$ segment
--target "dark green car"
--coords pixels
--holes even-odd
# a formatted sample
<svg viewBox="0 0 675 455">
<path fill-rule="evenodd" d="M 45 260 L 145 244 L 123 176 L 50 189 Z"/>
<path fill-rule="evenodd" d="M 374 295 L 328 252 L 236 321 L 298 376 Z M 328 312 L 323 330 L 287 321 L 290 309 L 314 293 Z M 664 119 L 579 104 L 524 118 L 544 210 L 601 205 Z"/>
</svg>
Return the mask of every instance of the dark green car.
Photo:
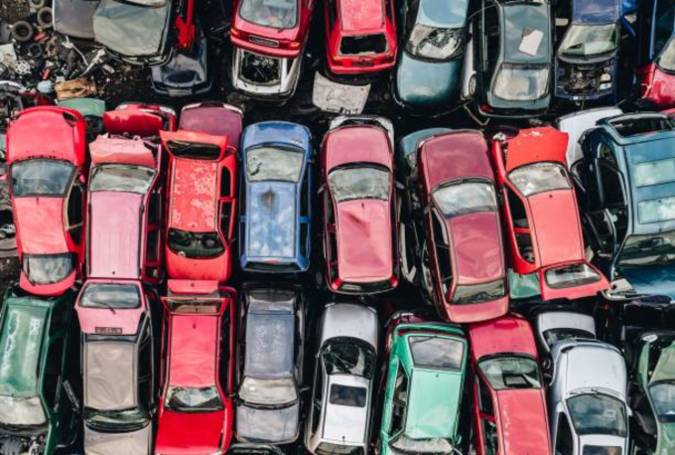
<svg viewBox="0 0 675 455">
<path fill-rule="evenodd" d="M 399 323 L 393 331 L 387 344 L 390 348 L 382 414 L 382 422 L 379 437 L 380 454 L 416 453 L 420 454 L 429 453 L 461 454 L 465 452 L 467 441 L 460 429 L 468 427 L 468 421 L 460 425 L 462 405 L 467 366 L 468 344 L 461 329 L 455 325 L 444 323 Z"/>
<path fill-rule="evenodd" d="M 79 433 L 78 408 L 75 389 L 76 385 L 68 374 L 72 373 L 75 379 L 79 370 L 77 348 L 77 331 L 73 310 L 74 295 L 69 291 L 57 298 L 39 298 L 25 294 L 17 287 L 9 287 L 5 293 L 0 311 L 0 393 L 0 454 L 24 453 L 37 454 L 53 454 L 55 449 L 72 445 Z"/>
<path fill-rule="evenodd" d="M 462 65 L 465 43 L 468 0 L 412 0 L 404 3 L 402 25 L 406 40 L 399 55 L 394 82 L 394 98 L 405 108 L 419 111 L 426 114 L 428 109 L 439 110 L 446 110 L 453 106 L 458 96 L 462 73 Z"/>
</svg>

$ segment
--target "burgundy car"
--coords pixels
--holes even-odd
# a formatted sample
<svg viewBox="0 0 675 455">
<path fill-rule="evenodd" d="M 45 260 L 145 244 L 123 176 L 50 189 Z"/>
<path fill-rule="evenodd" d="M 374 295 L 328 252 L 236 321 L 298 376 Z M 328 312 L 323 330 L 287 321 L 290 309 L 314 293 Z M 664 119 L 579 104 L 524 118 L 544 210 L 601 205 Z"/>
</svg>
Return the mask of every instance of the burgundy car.
<svg viewBox="0 0 675 455">
<path fill-rule="evenodd" d="M 494 176 L 488 154 L 488 146 L 481 132 L 465 130 L 446 133 L 431 137 L 419 144 L 418 153 L 422 205 L 429 208 L 424 211 L 424 222 L 427 242 L 423 249 L 424 259 L 422 276 L 440 314 L 452 321 L 463 323 L 491 319 L 505 314 L 508 309 L 506 270 Z"/>
<path fill-rule="evenodd" d="M 325 136 L 322 147 L 322 164 L 325 189 L 323 196 L 324 206 L 324 251 L 327 264 L 327 284 L 331 291 L 341 293 L 375 293 L 394 289 L 398 285 L 399 266 L 397 233 L 398 229 L 398 203 L 394 189 L 391 123 L 379 117 L 341 117 L 334 121 L 330 130 Z"/>
</svg>

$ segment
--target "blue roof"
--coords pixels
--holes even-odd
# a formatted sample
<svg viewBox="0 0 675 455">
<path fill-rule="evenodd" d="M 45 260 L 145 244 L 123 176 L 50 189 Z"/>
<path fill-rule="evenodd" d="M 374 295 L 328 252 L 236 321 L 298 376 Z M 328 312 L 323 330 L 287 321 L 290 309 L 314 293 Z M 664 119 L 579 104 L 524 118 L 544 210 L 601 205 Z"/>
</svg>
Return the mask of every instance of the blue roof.
<svg viewBox="0 0 675 455">
<path fill-rule="evenodd" d="M 267 121 L 253 124 L 244 129 L 242 137 L 242 150 L 265 144 L 286 144 L 297 147 L 309 152 L 311 141 L 311 133 L 307 127 L 295 123 L 282 121 Z"/>
<path fill-rule="evenodd" d="M 619 21 L 621 14 L 621 0 L 574 0 L 572 6 L 572 22 L 578 23 L 601 24 L 613 23 Z"/>
</svg>

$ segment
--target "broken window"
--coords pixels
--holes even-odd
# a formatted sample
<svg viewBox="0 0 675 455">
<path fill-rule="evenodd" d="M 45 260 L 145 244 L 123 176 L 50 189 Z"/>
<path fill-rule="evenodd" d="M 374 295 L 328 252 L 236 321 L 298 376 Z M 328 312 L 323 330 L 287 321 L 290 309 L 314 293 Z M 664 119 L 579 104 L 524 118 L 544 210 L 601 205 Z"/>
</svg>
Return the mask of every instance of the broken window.
<svg viewBox="0 0 675 455">
<path fill-rule="evenodd" d="M 250 181 L 276 181 L 295 182 L 299 181 L 300 176 L 304 161 L 304 156 L 301 150 L 292 150 L 269 147 L 260 147 L 246 152 L 246 164 L 247 174 Z"/>
<path fill-rule="evenodd" d="M 465 183 L 447 185 L 439 188 L 434 191 L 432 196 L 434 201 L 445 216 L 449 217 L 478 212 L 496 212 L 497 205 L 494 187 L 491 184 L 479 182 L 467 182 Z"/>
<path fill-rule="evenodd" d="M 171 228 L 169 231 L 168 238 L 168 245 L 171 250 L 176 252 L 180 255 L 190 258 L 195 258 L 214 257 L 219 255 L 224 251 L 224 247 L 219 236 L 216 232 L 196 233 Z"/>
<path fill-rule="evenodd" d="M 509 175 L 509 179 L 520 192 L 526 197 L 544 192 L 562 189 L 570 189 L 571 186 L 564 167 L 558 164 L 548 163 L 535 163 L 512 170 Z"/>
<path fill-rule="evenodd" d="M 241 65 L 240 74 L 241 78 L 250 83 L 264 85 L 273 85 L 280 83 L 281 73 L 281 59 L 271 57 L 263 56 L 242 50 Z"/>
<path fill-rule="evenodd" d="M 73 271 L 74 259 L 72 254 L 41 255 L 29 254 L 25 254 L 23 262 L 23 271 L 27 276 L 29 281 L 34 284 L 49 284 L 56 283 L 63 280 Z"/>
<path fill-rule="evenodd" d="M 536 361 L 525 357 L 505 356 L 503 357 L 490 358 L 479 362 L 479 368 L 485 376 L 493 389 L 498 390 L 525 388 L 541 388 L 541 383 L 538 365 Z"/>
<path fill-rule="evenodd" d="M 179 141 L 169 141 L 167 145 L 172 155 L 196 159 L 208 159 L 212 160 L 220 158 L 220 148 L 213 144 L 204 144 Z"/>
<path fill-rule="evenodd" d="M 91 192 L 102 191 L 110 191 L 129 192 L 141 194 L 145 194 L 148 190 L 152 182 L 155 175 L 155 170 L 142 166 L 138 166 L 115 164 L 108 164 L 95 167 L 91 179 L 89 189 Z"/>
<path fill-rule="evenodd" d="M 337 202 L 362 199 L 377 199 L 385 201 L 389 199 L 390 185 L 390 176 L 387 170 L 374 167 L 344 167 L 331 171 L 328 177 L 329 187 Z"/>
<path fill-rule="evenodd" d="M 375 35 L 352 36 L 342 37 L 340 48 L 340 53 L 344 55 L 377 54 L 385 52 L 387 49 L 387 42 L 384 34 L 373 34 Z"/>
<path fill-rule="evenodd" d="M 580 57 L 595 56 L 612 52 L 617 48 L 619 40 L 619 31 L 618 26 L 615 22 L 614 24 L 598 25 L 586 25 L 572 24 L 569 28 L 559 48 L 559 54 L 570 57 Z"/>
<path fill-rule="evenodd" d="M 548 66 L 529 66 L 515 65 L 504 63 L 500 67 L 494 81 L 492 90 L 496 96 L 505 100 L 514 101 L 528 101 L 540 99 L 548 93 L 549 71 Z"/>
<path fill-rule="evenodd" d="M 218 390 L 215 385 L 204 387 L 190 387 L 170 386 L 168 390 L 165 405 L 167 409 L 179 412 L 213 412 L 223 409 L 223 404 Z"/>
</svg>

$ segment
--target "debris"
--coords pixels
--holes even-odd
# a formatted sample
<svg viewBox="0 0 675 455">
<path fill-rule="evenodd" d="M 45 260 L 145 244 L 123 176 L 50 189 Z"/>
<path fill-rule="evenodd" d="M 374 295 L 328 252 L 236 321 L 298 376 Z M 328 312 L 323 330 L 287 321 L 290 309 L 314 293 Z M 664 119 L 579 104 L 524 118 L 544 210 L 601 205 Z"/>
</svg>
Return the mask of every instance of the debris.
<svg viewBox="0 0 675 455">
<path fill-rule="evenodd" d="M 62 100 L 70 98 L 78 98 L 91 96 L 95 96 L 97 93 L 97 89 L 95 83 L 87 78 L 82 77 L 75 79 L 57 83 L 54 87 L 58 100 Z"/>
<path fill-rule="evenodd" d="M 34 29 L 32 25 L 28 22 L 23 20 L 15 22 L 12 26 L 11 33 L 13 38 L 19 43 L 28 42 L 32 38 L 34 33 Z"/>
<path fill-rule="evenodd" d="M 342 84 L 329 80 L 318 72 L 315 75 L 312 97 L 313 104 L 323 111 L 335 113 L 348 114 L 360 114 L 364 108 L 370 92 L 371 84 L 361 85 L 352 85 Z"/>
</svg>

